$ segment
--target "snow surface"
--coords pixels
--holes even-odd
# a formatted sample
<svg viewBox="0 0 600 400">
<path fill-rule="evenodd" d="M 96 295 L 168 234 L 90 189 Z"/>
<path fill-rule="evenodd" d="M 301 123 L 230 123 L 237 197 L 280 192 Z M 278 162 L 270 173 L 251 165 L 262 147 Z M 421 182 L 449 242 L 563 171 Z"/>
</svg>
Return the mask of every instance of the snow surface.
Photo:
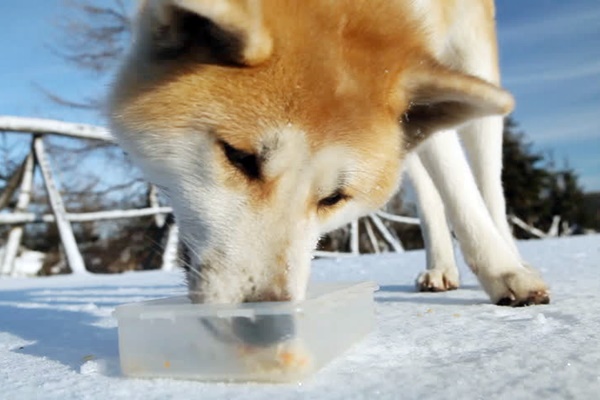
<svg viewBox="0 0 600 400">
<path fill-rule="evenodd" d="M 412 281 L 424 264 L 423 251 L 314 262 L 314 280 L 375 280 L 382 287 L 376 295 L 377 329 L 370 336 L 301 384 L 230 384 L 162 379 L 148 380 L 123 378 L 119 372 L 116 323 L 110 314 L 115 306 L 124 303 L 184 293 L 181 274 L 174 272 L 140 272 L 106 276 L 68 276 L 32 279 L 0 279 L 0 399 L 159 399 L 182 398 L 223 399 L 414 399 L 460 398 L 505 399 L 596 399 L 600 393 L 600 235 L 518 243 L 525 258 L 541 270 L 551 287 L 553 301 L 551 305 L 514 309 L 491 305 L 463 264 L 463 287 L 459 290 L 447 293 L 415 293 Z"/>
</svg>

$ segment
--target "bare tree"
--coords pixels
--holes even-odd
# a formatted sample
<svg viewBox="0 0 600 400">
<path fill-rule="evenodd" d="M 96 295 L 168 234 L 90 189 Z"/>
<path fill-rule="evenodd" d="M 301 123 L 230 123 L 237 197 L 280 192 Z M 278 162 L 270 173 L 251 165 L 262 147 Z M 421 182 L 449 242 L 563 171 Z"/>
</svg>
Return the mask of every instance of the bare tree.
<svg viewBox="0 0 600 400">
<path fill-rule="evenodd" d="M 63 13 L 57 23 L 58 39 L 49 46 L 53 53 L 80 71 L 91 74 L 100 79 L 109 80 L 124 53 L 131 37 L 131 22 L 130 10 L 134 2 L 127 0 L 63 0 L 65 7 Z M 68 177 L 63 188 L 65 198 L 70 205 L 82 204 L 81 196 L 86 196 L 87 209 L 92 203 L 89 198 L 95 199 L 95 205 L 105 205 L 107 198 L 116 193 L 125 198 L 135 198 L 146 189 L 139 171 L 131 165 L 122 150 L 111 142 L 58 139 L 48 143 L 49 152 L 56 161 L 58 174 Z M 53 102 L 67 107 L 95 111 L 101 115 L 104 110 L 104 93 L 90 95 L 77 99 L 67 98 L 38 84 L 41 91 Z M 106 171 L 114 171 L 112 178 L 107 180 Z M 93 168 L 81 167 L 93 165 Z"/>
<path fill-rule="evenodd" d="M 91 212 L 115 208 L 140 208 L 147 203 L 148 184 L 143 180 L 139 171 L 130 164 L 122 150 L 110 141 L 88 140 L 60 137 L 44 139 L 62 198 L 69 212 Z M 108 82 L 127 46 L 131 35 L 130 10 L 134 2 L 126 0 L 63 0 L 64 7 L 60 18 L 56 21 L 57 35 L 48 46 L 55 55 L 82 73 L 92 75 L 95 79 Z M 98 271 L 110 265 L 113 270 L 121 269 L 119 260 L 114 262 L 110 259 L 115 251 L 115 241 L 129 247 L 132 240 L 126 240 L 127 232 L 140 231 L 143 236 L 148 236 L 147 230 L 152 228 L 152 217 L 139 220 L 93 223 L 75 223 L 73 228 L 87 265 Z M 20 166 L 30 147 L 25 140 L 12 139 L 11 134 L 1 134 L 0 139 L 0 194 L 4 207 L 13 208 L 15 196 L 8 190 L 13 181 L 18 182 Z M 59 239 L 54 224 L 31 224 L 26 226 L 24 246 L 36 248 L 55 258 L 53 265 L 60 259 Z M 101 116 L 104 110 L 104 93 L 92 93 L 81 98 L 69 98 L 47 86 L 45 82 L 37 82 L 38 89 L 52 102 L 66 107 L 94 112 Z M 48 205 L 45 189 L 37 183 L 33 188 L 33 197 L 28 209 L 37 213 L 47 211 Z M 111 232 L 109 241 L 101 242 L 98 238 L 107 236 L 107 232 Z M 97 269 L 90 260 L 101 259 L 100 265 Z"/>
<path fill-rule="evenodd" d="M 56 55 L 79 70 L 105 77 L 113 72 L 117 64 L 124 53 L 131 36 L 132 24 L 129 9 L 133 2 L 125 0 L 63 0 L 65 5 L 65 11 L 57 25 L 59 32 L 59 39 L 49 47 Z M 89 96 L 82 99 L 68 99 L 42 86 L 38 85 L 48 98 L 54 102 L 69 107 L 92 110 L 101 110 L 104 102 L 101 98 Z"/>
</svg>

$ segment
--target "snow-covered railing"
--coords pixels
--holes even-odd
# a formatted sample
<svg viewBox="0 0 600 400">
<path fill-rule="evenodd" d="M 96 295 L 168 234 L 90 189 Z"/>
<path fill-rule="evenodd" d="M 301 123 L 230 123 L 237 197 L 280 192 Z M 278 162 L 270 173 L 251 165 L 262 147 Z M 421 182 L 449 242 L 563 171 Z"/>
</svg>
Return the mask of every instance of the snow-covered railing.
<svg viewBox="0 0 600 400">
<path fill-rule="evenodd" d="M 394 215 L 383 211 L 378 211 L 368 215 L 362 219 L 370 245 L 374 253 L 380 253 L 379 242 L 376 237 L 375 230 L 379 233 L 386 246 L 394 252 L 404 252 L 404 248 L 399 238 L 395 235 L 393 230 L 389 229 L 383 222 L 382 219 L 386 219 L 393 222 L 399 222 L 409 224 L 419 224 L 419 219 Z M 350 230 L 350 252 L 314 251 L 314 257 L 337 257 L 356 256 L 361 254 L 359 245 L 360 241 L 360 224 L 357 219 L 349 224 Z"/>
<path fill-rule="evenodd" d="M 50 164 L 44 148 L 43 135 L 56 135 L 80 139 L 113 142 L 114 138 L 107 129 L 98 126 L 45 119 L 8 116 L 0 116 L 0 131 L 21 133 L 34 135 L 32 150 L 22 166 L 8 183 L 4 191 L 0 196 L 0 210 L 6 207 L 16 190 L 20 188 L 20 195 L 16 207 L 9 213 L 0 213 L 0 225 L 12 225 L 7 242 L 3 260 L 0 265 L 0 274 L 11 274 L 23 233 L 23 225 L 30 223 L 57 223 L 60 236 L 68 263 L 74 273 L 87 273 L 81 254 L 78 249 L 71 226 L 71 222 L 84 222 L 125 218 L 134 218 L 154 215 L 158 226 L 164 226 L 166 215 L 172 212 L 171 208 L 159 206 L 156 192 L 152 186 L 150 196 L 151 208 L 131 210 L 112 210 L 84 213 L 70 213 L 66 210 L 52 173 Z M 404 251 L 402 244 L 393 231 L 384 224 L 383 220 L 402 223 L 419 224 L 419 219 L 399 216 L 380 211 L 366 217 L 363 222 L 370 244 L 374 252 L 380 252 L 377 232 L 386 246 L 396 252 Z M 36 167 L 40 168 L 51 206 L 52 213 L 42 215 L 26 211 L 31 195 L 33 172 Z M 315 251 L 315 257 L 327 257 L 355 256 L 359 254 L 360 224 L 355 220 L 350 226 L 350 253 Z M 178 237 L 177 227 L 173 225 L 168 232 L 166 249 L 163 255 L 163 269 L 171 269 L 175 259 Z"/>
<path fill-rule="evenodd" d="M 552 223 L 547 233 L 528 224 L 524 221 L 518 217 L 514 215 L 509 215 L 508 217 L 510 222 L 527 232 L 533 236 L 541 239 L 562 236 L 568 236 L 572 234 L 573 228 L 569 225 L 567 221 L 562 221 L 561 225 L 561 217 L 556 214 L 553 218 Z M 563 228 L 562 229 L 562 233 L 559 234 L 560 230 L 559 227 Z"/>
<path fill-rule="evenodd" d="M 0 213 L 0 225 L 11 225 L 3 257 L 0 261 L 0 275 L 12 273 L 23 234 L 23 225 L 30 223 L 56 223 L 68 263 L 73 273 L 88 273 L 74 237 L 71 223 L 150 216 L 154 216 L 157 226 L 164 226 L 167 215 L 172 212 L 171 208 L 160 206 L 155 188 L 151 186 L 149 208 L 129 210 L 112 210 L 84 213 L 70 213 L 66 210 L 55 182 L 44 146 L 43 136 L 50 134 L 88 140 L 96 140 L 113 142 L 114 138 L 106 128 L 91 125 L 44 119 L 7 116 L 0 116 L 0 131 L 24 133 L 33 135 L 33 143 L 31 152 L 0 194 L 0 211 L 7 206 L 17 189 L 19 189 L 19 195 L 15 208 L 8 213 Z M 404 247 L 394 231 L 387 226 L 383 220 L 395 223 L 419 225 L 419 218 L 395 215 L 384 211 L 378 211 L 367 216 L 360 221 L 354 221 L 349 224 L 349 232 L 350 252 L 342 252 L 314 251 L 315 257 L 340 257 L 355 256 L 361 254 L 360 247 L 361 225 L 365 231 L 370 246 L 375 253 L 381 252 L 380 245 L 395 252 L 404 252 Z M 50 202 L 52 213 L 42 215 L 26 212 L 30 201 L 34 171 L 36 167 L 40 168 Z M 176 224 L 170 224 L 163 256 L 163 269 L 172 269 L 177 258 L 178 232 Z M 550 231 L 546 233 L 527 224 L 516 216 L 510 216 L 510 221 L 535 236 L 542 238 L 557 235 L 560 217 L 556 217 Z"/>
<path fill-rule="evenodd" d="M 0 131 L 21 133 L 33 135 L 32 148 L 20 167 L 8 181 L 4 191 L 0 195 L 0 210 L 6 208 L 18 189 L 19 193 L 16 205 L 10 212 L 0 213 L 0 224 L 11 225 L 0 265 L 0 275 L 13 275 L 15 262 L 22 239 L 25 223 L 57 223 L 60 238 L 69 266 L 74 274 L 84 274 L 88 273 L 76 242 L 71 223 L 124 218 L 136 218 L 153 215 L 161 227 L 165 222 L 164 215 L 173 211 L 168 207 L 160 207 L 155 195 L 151 200 L 151 208 L 132 210 L 113 210 L 85 213 L 71 213 L 67 212 L 53 175 L 51 165 L 45 149 L 43 136 L 50 134 L 88 140 L 98 140 L 113 143 L 113 138 L 105 128 L 84 124 L 72 123 L 46 119 L 0 116 Z M 26 211 L 31 199 L 34 172 L 36 168 L 40 169 L 43 182 L 47 192 L 51 208 L 51 214 L 40 215 Z M 163 262 L 172 262 L 177 244 L 176 227 L 170 227 L 167 244 L 163 258 Z M 170 265 L 163 265 L 164 269 L 170 269 Z"/>
<path fill-rule="evenodd" d="M 92 125 L 66 122 L 48 119 L 8 116 L 0 116 L 0 131 L 31 134 L 48 134 L 57 135 L 81 139 L 107 141 L 113 143 L 114 139 L 108 130 L 102 127 Z"/>
<path fill-rule="evenodd" d="M 172 207 L 148 207 L 150 208 L 123 210 L 121 209 L 115 210 L 81 213 L 65 213 L 65 218 L 70 222 L 87 222 L 105 220 L 123 219 L 150 216 L 166 215 L 172 212 Z M 0 214 L 0 225 L 13 225 L 31 223 L 56 223 L 56 218 L 54 214 L 40 214 L 21 212 L 16 212 L 9 214 Z"/>
</svg>

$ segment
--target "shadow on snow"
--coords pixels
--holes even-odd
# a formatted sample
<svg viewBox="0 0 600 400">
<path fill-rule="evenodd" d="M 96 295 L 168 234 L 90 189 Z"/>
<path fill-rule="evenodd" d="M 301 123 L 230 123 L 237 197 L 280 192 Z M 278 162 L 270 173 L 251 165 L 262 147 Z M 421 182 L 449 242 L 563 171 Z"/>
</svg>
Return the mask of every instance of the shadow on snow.
<svg viewBox="0 0 600 400">
<path fill-rule="evenodd" d="M 88 360 L 100 360 L 105 363 L 101 373 L 110 376 L 117 376 L 121 374 L 119 364 L 117 327 L 100 326 L 101 321 L 106 321 L 106 314 L 112 312 L 115 306 L 129 302 L 139 300 L 144 290 L 152 290 L 153 298 L 173 295 L 176 286 L 136 286 L 128 285 L 113 288 L 116 293 L 104 295 L 109 298 L 116 297 L 117 301 L 97 301 L 99 296 L 89 293 L 95 290 L 104 290 L 109 291 L 110 287 L 102 286 L 79 288 L 48 288 L 40 289 L 8 290 L 0 291 L 0 329 L 31 343 L 10 350 L 16 353 L 24 354 L 56 361 L 79 373 L 81 366 Z M 117 290 L 124 289 L 139 289 L 139 293 L 128 295 L 119 294 Z M 94 315 L 94 311 L 100 311 L 101 315 Z M 86 297 L 90 297 L 90 301 L 85 301 Z M 163 291 L 163 295 L 155 295 Z"/>
</svg>

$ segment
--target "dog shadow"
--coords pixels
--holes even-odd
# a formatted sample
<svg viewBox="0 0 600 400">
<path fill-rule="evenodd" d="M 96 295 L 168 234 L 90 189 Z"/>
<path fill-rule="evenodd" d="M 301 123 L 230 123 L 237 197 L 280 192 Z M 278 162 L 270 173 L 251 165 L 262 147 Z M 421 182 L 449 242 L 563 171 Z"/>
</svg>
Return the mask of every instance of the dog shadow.
<svg viewBox="0 0 600 400">
<path fill-rule="evenodd" d="M 83 373 L 82 367 L 86 362 L 94 360 L 102 364 L 98 373 L 107 376 L 121 376 L 119 361 L 116 321 L 110 321 L 110 314 L 117 305 L 139 300 L 141 291 L 151 290 L 154 297 L 160 297 L 172 295 L 177 286 L 128 286 L 114 288 L 100 287 L 70 288 L 49 288 L 0 291 L 0 331 L 9 333 L 21 339 L 17 343 L 27 342 L 9 350 L 13 352 L 55 361 L 78 373 Z M 116 293 L 120 289 L 135 289 L 136 294 L 127 295 Z M 107 293 L 104 298 L 89 294 L 96 290 L 101 290 Z"/>
<path fill-rule="evenodd" d="M 381 285 L 375 296 L 375 301 L 379 303 L 407 303 L 418 304 L 441 305 L 476 305 L 485 304 L 489 302 L 485 294 L 478 285 L 467 284 L 469 285 L 461 285 L 459 289 L 446 292 L 421 292 L 417 291 L 414 285 Z M 481 296 L 473 297 L 473 291 L 481 291 Z M 465 291 L 472 292 L 467 296 L 460 295 Z"/>
</svg>

